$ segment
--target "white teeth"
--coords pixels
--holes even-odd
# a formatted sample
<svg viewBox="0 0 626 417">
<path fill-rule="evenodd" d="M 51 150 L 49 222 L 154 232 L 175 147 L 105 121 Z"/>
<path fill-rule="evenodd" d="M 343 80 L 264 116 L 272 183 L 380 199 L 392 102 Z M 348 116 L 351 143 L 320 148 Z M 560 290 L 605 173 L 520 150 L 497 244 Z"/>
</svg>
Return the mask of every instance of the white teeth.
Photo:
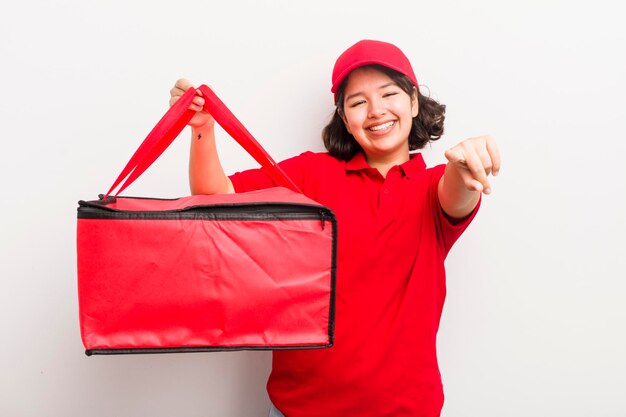
<svg viewBox="0 0 626 417">
<path fill-rule="evenodd" d="M 378 131 L 386 129 L 390 127 L 396 122 L 393 121 L 392 121 L 379 125 L 370 127 L 369 130 L 376 131 Z"/>
</svg>

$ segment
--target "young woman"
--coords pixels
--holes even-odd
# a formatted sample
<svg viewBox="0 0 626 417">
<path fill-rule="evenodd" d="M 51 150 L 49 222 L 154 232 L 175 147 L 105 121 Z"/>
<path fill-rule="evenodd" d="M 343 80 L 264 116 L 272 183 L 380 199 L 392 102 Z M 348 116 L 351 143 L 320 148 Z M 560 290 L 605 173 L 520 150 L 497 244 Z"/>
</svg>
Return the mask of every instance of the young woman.
<svg viewBox="0 0 626 417">
<path fill-rule="evenodd" d="M 308 152 L 281 162 L 281 166 L 306 195 L 334 210 L 338 221 L 338 245 L 335 344 L 331 349 L 274 351 L 272 371 L 267 387 L 273 406 L 271 415 L 295 417 L 395 416 L 439 417 L 443 402 L 443 393 L 436 355 L 436 335 L 445 296 L 444 260 L 452 245 L 470 223 L 477 211 L 481 194 L 491 193 L 488 176 L 497 174 L 501 166 L 496 142 L 490 137 L 482 136 L 465 140 L 445 152 L 448 164 L 427 168 L 420 154 L 412 152 L 439 138 L 443 132 L 445 106 L 421 94 L 411 64 L 401 50 L 389 43 L 363 40 L 350 47 L 336 61 L 332 77 L 336 111 L 322 134 L 327 153 Z M 190 160 L 190 184 L 193 195 L 250 191 L 275 186 L 273 179 L 262 169 L 250 170 L 227 177 L 220 165 L 215 146 L 214 119 L 202 110 L 203 98 L 198 95 L 190 108 L 199 111 L 190 123 L 193 133 Z M 170 104 L 192 85 L 183 78 L 172 87 Z"/>
</svg>

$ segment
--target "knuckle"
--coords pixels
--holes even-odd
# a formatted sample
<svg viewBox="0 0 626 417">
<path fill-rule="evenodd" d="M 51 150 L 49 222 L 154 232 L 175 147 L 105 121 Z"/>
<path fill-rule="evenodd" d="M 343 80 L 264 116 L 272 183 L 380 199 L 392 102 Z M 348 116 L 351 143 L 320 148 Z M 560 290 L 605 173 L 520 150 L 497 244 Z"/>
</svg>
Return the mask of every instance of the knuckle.
<svg viewBox="0 0 626 417">
<path fill-rule="evenodd" d="M 476 175 L 480 175 L 480 174 L 484 173 L 484 168 L 476 166 L 471 166 L 470 169 L 471 172 Z"/>
<path fill-rule="evenodd" d="M 175 88 L 182 91 L 186 91 L 189 88 L 190 84 L 188 80 L 184 78 L 180 78 L 182 79 L 177 80 L 175 84 Z"/>
</svg>

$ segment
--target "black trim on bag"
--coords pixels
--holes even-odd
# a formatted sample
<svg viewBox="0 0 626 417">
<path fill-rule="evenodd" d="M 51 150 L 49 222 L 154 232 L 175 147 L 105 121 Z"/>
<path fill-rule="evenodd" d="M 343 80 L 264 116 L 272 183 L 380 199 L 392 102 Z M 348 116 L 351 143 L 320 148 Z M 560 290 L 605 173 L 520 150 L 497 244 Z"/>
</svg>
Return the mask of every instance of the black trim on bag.
<svg viewBox="0 0 626 417">
<path fill-rule="evenodd" d="M 251 219 L 271 220 L 294 219 L 315 219 L 335 221 L 335 215 L 329 208 L 320 205 L 278 202 L 259 202 L 224 204 L 215 204 L 188 206 L 180 209 L 164 210 L 146 210 L 142 211 L 124 210 L 108 207 L 101 200 L 91 201 L 80 200 L 77 215 L 78 219 L 140 219 L 170 219 L 175 220 L 183 218 L 195 219 L 207 216 L 212 220 Z M 289 217 L 294 215 L 303 217 Z"/>
<path fill-rule="evenodd" d="M 127 220 L 210 220 L 214 221 L 227 220 L 259 220 L 263 221 L 280 220 L 319 220 L 324 222 L 331 219 L 326 211 L 319 208 L 311 212 L 295 212 L 291 209 L 286 211 L 281 211 L 274 208 L 270 213 L 267 209 L 253 210 L 247 210 L 235 211 L 229 208 L 219 209 L 215 209 L 211 208 L 207 210 L 200 208 L 194 210 L 174 211 L 123 211 L 111 212 L 99 210 L 91 208 L 81 208 L 78 212 L 78 219 Z"/>
<path fill-rule="evenodd" d="M 228 346 L 206 347 L 202 346 L 196 347 L 151 348 L 122 348 L 118 349 L 102 348 L 84 350 L 87 356 L 100 355 L 142 354 L 178 353 L 218 352 L 253 350 L 257 351 L 280 350 L 306 350 L 322 348 L 331 348 L 333 345 L 333 337 L 330 337 L 330 343 L 324 344 L 301 345 L 287 346 Z"/>
<path fill-rule="evenodd" d="M 338 231 L 337 222 L 334 213 L 329 209 L 331 215 L 332 233 L 333 238 L 331 260 L 331 286 L 329 306 L 329 342 L 330 346 L 334 345 L 335 327 L 335 320 L 336 288 L 337 257 L 338 245 L 337 247 L 338 236 Z"/>
</svg>

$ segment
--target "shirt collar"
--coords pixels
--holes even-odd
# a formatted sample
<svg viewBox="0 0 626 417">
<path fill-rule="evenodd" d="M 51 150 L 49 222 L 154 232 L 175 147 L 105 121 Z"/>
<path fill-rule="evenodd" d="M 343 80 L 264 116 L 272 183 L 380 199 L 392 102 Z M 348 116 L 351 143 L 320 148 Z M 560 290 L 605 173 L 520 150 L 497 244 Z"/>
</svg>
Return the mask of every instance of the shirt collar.
<svg viewBox="0 0 626 417">
<path fill-rule="evenodd" d="M 410 178 L 414 177 L 427 168 L 421 153 L 410 153 L 410 160 L 400 165 L 400 167 L 406 177 Z M 371 169 L 367 161 L 363 152 L 358 152 L 353 158 L 345 162 L 345 167 L 346 171 L 355 171 Z"/>
<path fill-rule="evenodd" d="M 345 169 L 348 171 L 354 171 L 370 169 L 371 168 L 367 162 L 363 152 L 357 152 L 353 158 L 345 162 Z"/>
</svg>

